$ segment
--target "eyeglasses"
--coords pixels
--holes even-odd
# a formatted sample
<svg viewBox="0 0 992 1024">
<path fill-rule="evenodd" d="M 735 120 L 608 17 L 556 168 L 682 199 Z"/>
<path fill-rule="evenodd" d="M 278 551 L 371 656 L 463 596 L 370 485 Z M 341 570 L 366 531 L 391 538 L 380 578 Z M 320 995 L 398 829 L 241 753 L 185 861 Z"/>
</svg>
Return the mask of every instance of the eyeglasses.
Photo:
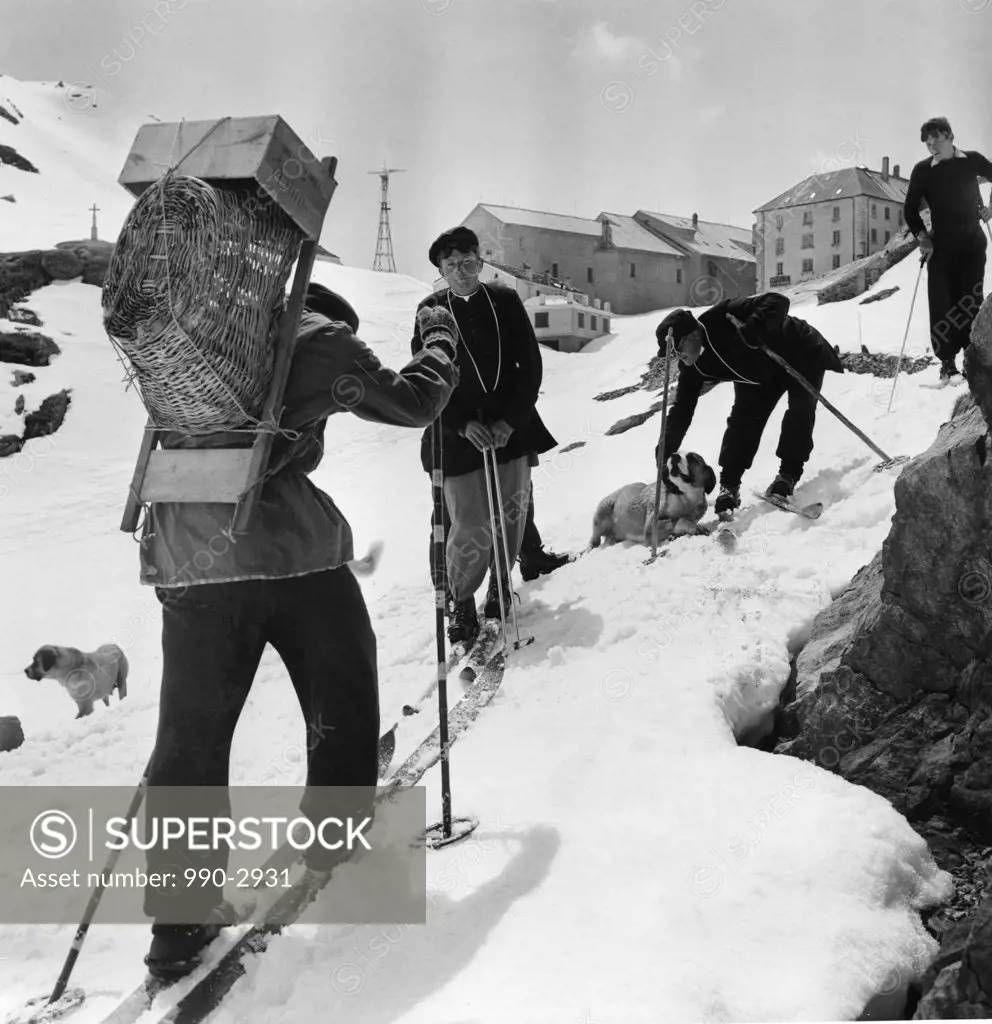
<svg viewBox="0 0 992 1024">
<path fill-rule="evenodd" d="M 482 267 L 482 260 L 477 257 L 473 256 L 458 260 L 447 258 L 443 259 L 441 265 L 442 273 L 446 275 L 461 270 L 470 274 L 477 272 Z"/>
</svg>

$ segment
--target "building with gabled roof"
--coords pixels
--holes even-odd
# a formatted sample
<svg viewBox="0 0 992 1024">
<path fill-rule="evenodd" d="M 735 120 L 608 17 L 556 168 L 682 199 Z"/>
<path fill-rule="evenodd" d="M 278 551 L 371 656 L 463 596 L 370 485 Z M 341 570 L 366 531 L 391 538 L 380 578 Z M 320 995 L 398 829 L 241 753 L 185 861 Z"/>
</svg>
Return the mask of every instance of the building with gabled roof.
<svg viewBox="0 0 992 1024">
<path fill-rule="evenodd" d="M 484 203 L 478 204 L 462 222 L 478 234 L 482 257 L 519 270 L 532 279 L 587 295 L 593 305 L 609 303 L 613 312 L 635 314 L 677 303 L 684 289 L 682 284 L 684 255 L 626 215 L 603 213 L 593 219 Z"/>
<path fill-rule="evenodd" d="M 899 176 L 899 164 L 889 174 L 889 157 L 883 157 L 881 172 L 858 166 L 812 175 L 756 209 L 755 241 L 758 273 L 757 291 L 765 291 L 788 286 L 838 268 L 881 251 L 896 235 L 906 231 L 903 208 L 909 181 Z"/>
<path fill-rule="evenodd" d="M 757 280 L 753 238 L 753 230 L 720 223 L 701 220 L 695 212 L 689 218 L 641 210 L 634 215 L 640 224 L 682 250 L 687 257 L 688 296 L 685 304 L 696 306 L 711 304 L 723 298 L 745 297 L 755 293 Z"/>
</svg>

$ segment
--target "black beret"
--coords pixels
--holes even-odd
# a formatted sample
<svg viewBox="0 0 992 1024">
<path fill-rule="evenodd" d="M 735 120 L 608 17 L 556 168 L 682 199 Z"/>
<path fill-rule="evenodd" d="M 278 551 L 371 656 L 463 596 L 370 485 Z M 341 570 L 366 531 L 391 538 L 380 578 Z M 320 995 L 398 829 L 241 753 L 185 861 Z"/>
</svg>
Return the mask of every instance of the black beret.
<svg viewBox="0 0 992 1024">
<path fill-rule="evenodd" d="M 479 249 L 479 241 L 475 232 L 463 225 L 459 225 L 444 232 L 431 244 L 429 251 L 429 259 L 432 265 L 437 266 L 446 253 L 454 250 L 466 252 Z"/>
<path fill-rule="evenodd" d="M 666 337 L 668 330 L 672 328 L 674 345 L 677 346 L 684 337 L 694 331 L 699 325 L 694 316 L 685 309 L 677 309 L 668 314 L 661 322 L 656 329 L 656 337 L 659 347 L 664 349 L 666 345 Z"/>
<path fill-rule="evenodd" d="M 342 321 L 347 323 L 353 333 L 358 334 L 360 320 L 354 308 L 341 296 L 322 285 L 316 282 L 311 281 L 308 286 L 305 301 L 305 306 L 312 311 L 324 316 L 333 321 Z"/>
</svg>

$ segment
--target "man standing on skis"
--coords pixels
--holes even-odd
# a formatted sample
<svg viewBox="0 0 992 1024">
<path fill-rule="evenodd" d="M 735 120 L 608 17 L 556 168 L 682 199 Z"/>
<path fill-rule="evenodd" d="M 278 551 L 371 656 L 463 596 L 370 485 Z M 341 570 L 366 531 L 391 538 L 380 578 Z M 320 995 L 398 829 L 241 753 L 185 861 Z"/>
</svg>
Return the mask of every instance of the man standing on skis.
<svg viewBox="0 0 992 1024">
<path fill-rule="evenodd" d="M 490 521 L 484 449 L 495 448 L 510 568 L 519 557 L 530 490 L 530 475 L 537 456 L 557 445 L 537 413 L 536 404 L 543 375 L 543 364 L 531 321 L 516 291 L 498 283 L 482 284 L 478 278 L 482 268 L 477 235 L 470 229 L 461 225 L 441 234 L 430 246 L 428 258 L 446 280 L 446 287 L 421 301 L 411 347 L 415 355 L 423 345 L 420 317 L 426 309 L 448 310 L 457 324 L 459 381 L 437 422 L 441 432 L 445 504 L 450 523 L 446 545 L 447 578 L 453 602 L 448 629 L 449 643 L 471 645 L 480 632 L 475 597 L 489 567 L 494 545 Z M 499 614 L 498 573 L 492 573 L 485 612 Z M 423 435 L 421 454 L 424 471 L 432 472 L 432 432 L 429 428 Z M 504 601 L 509 593 L 509 572 L 501 547 L 493 561 L 508 575 L 503 579 Z"/>
<path fill-rule="evenodd" d="M 325 424 L 332 414 L 349 411 L 368 421 L 407 427 L 424 427 L 442 411 L 457 380 L 456 333 L 447 309 L 424 309 L 418 322 L 424 348 L 399 372 L 386 368 L 357 336 L 359 318 L 346 299 L 313 282 L 308 289 L 285 393 L 280 427 L 299 436 L 276 438 L 261 495 L 247 533 L 230 536 L 231 505 L 215 503 L 151 503 L 141 543 L 141 583 L 155 586 L 163 611 L 163 670 L 156 741 L 147 781 L 146 811 L 150 818 L 159 812 L 159 787 L 218 787 L 226 794 L 232 738 L 267 643 L 279 653 L 291 678 L 307 727 L 307 790 L 301 810 L 313 821 L 321 821 L 319 787 L 340 787 L 374 796 L 378 775 L 379 720 L 376 641 L 360 586 L 348 564 L 354 557 L 351 528 L 333 501 L 307 478 L 323 458 Z M 154 977 L 175 978 L 195 968 L 200 951 L 219 933 L 216 909 L 222 903 L 223 885 L 199 885 L 175 890 L 145 889 L 145 913 L 153 919 L 151 946 L 145 961 Z M 218 849 L 171 851 L 184 859 L 183 867 L 224 875 L 229 853 L 222 842 Z M 167 437 L 163 447 L 252 445 L 251 434 L 173 435 Z M 332 867 L 334 855 L 315 843 L 305 854 L 307 868 L 320 874 Z M 148 874 L 175 869 L 168 852 L 156 846 L 148 852 Z M 200 813 L 214 817 L 229 816 L 231 807 L 206 790 Z"/>
<path fill-rule="evenodd" d="M 820 392 L 826 370 L 843 372 L 843 365 L 826 339 L 808 323 L 788 314 L 790 302 L 786 296 L 771 292 L 757 296 L 718 302 L 697 317 L 682 308 L 667 315 L 655 330 L 660 351 L 664 354 L 669 329 L 681 364 L 675 400 L 668 414 L 663 460 L 679 449 L 690 424 L 704 383 L 732 381 L 736 395 L 727 423 L 719 457 L 721 489 L 713 507 L 718 516 L 729 513 L 741 505 L 739 490 L 744 473 L 751 467 L 769 417 L 783 395 L 789 395 L 777 452 L 781 469 L 765 493 L 790 499 L 813 449 L 813 434 L 817 400 L 758 346 L 767 345 Z M 729 317 L 744 322 L 739 330 Z M 656 464 L 663 465 L 656 445 Z"/>
<path fill-rule="evenodd" d="M 928 269 L 928 295 L 931 342 L 935 356 L 941 361 L 940 381 L 950 382 L 961 374 L 956 366 L 956 355 L 969 345 L 972 321 L 982 304 L 987 245 L 981 222 L 992 219 L 992 205 L 983 208 L 978 182 L 979 176 L 992 180 L 992 163 L 979 152 L 959 150 L 953 143 L 954 136 L 947 118 L 939 117 L 926 121 L 921 128 L 921 139 L 932 156 L 914 165 L 903 209 L 906 223 L 917 239 Z M 929 205 L 932 229 L 927 232 L 919 210 L 922 200 Z"/>
</svg>

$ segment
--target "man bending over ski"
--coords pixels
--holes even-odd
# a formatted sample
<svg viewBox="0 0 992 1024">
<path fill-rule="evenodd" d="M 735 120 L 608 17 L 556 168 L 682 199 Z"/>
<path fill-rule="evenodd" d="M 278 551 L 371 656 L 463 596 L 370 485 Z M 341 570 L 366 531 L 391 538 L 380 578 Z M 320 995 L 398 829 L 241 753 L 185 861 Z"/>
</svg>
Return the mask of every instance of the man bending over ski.
<svg viewBox="0 0 992 1024">
<path fill-rule="evenodd" d="M 679 449 L 692 421 L 701 389 L 706 382 L 734 382 L 735 396 L 719 455 L 721 489 L 713 507 L 717 515 L 724 516 L 740 506 L 740 487 L 743 474 L 751 467 L 769 417 L 783 395 L 789 395 L 777 452 L 781 469 L 765 493 L 787 499 L 791 497 L 813 449 L 813 434 L 817 401 L 779 365 L 759 348 L 763 342 L 798 372 L 819 392 L 826 371 L 844 372 L 838 356 L 824 337 L 805 321 L 788 314 L 790 302 L 786 296 L 771 292 L 755 297 L 721 301 L 696 317 L 683 308 L 669 313 L 655 330 L 660 352 L 665 353 L 667 331 L 672 330 L 675 350 L 681 363 L 676 396 L 668 415 L 663 460 Z M 739 330 L 729 317 L 744 321 Z"/>
</svg>

